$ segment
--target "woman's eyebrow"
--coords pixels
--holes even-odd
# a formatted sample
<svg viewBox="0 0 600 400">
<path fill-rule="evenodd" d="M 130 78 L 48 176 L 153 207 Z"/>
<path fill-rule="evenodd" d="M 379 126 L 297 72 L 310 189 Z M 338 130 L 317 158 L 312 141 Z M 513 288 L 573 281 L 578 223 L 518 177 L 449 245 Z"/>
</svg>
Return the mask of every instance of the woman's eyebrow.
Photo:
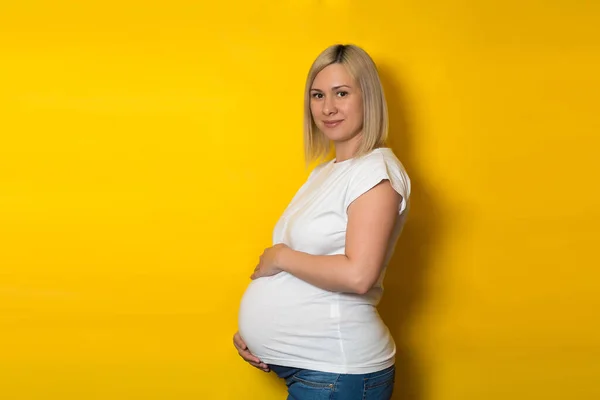
<svg viewBox="0 0 600 400">
<path fill-rule="evenodd" d="M 352 88 L 348 85 L 340 85 L 332 87 L 332 90 L 337 90 L 344 87 L 348 88 Z M 322 92 L 322 90 L 317 88 L 311 88 L 311 91 L 315 91 Z"/>
</svg>

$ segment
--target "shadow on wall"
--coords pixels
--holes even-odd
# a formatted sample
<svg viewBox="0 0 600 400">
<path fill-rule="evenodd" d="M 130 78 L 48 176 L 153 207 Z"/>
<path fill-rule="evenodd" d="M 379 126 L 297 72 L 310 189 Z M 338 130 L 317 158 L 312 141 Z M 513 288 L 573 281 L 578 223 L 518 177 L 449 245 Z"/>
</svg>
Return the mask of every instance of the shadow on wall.
<svg viewBox="0 0 600 400">
<path fill-rule="evenodd" d="M 392 148 L 405 167 L 411 179 L 412 187 L 410 211 L 405 226 L 387 270 L 384 283 L 385 293 L 378 309 L 382 318 L 388 326 L 396 342 L 397 350 L 396 364 L 397 372 L 393 400 L 422 400 L 427 397 L 425 393 L 426 378 L 423 374 L 424 369 L 415 350 L 410 343 L 410 334 L 413 322 L 420 311 L 420 305 L 426 300 L 427 294 L 425 284 L 427 275 L 431 273 L 430 256 L 435 249 L 441 227 L 441 216 L 423 178 L 414 162 L 411 146 L 411 139 L 417 134 L 411 126 L 409 105 L 394 74 L 383 66 L 378 67 L 388 104 L 390 124 L 388 145 Z"/>
</svg>

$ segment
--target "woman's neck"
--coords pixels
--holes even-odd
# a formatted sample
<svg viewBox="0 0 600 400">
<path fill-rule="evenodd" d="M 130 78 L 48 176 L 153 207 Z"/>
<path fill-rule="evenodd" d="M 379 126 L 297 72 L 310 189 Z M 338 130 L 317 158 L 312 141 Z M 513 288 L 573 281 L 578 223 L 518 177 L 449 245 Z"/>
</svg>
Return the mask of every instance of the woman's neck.
<svg viewBox="0 0 600 400">
<path fill-rule="evenodd" d="M 334 142 L 335 156 L 336 162 L 341 162 L 345 161 L 354 157 L 358 149 L 360 143 L 360 139 L 362 135 L 359 133 L 350 139 L 345 141 L 339 142 Z"/>
</svg>

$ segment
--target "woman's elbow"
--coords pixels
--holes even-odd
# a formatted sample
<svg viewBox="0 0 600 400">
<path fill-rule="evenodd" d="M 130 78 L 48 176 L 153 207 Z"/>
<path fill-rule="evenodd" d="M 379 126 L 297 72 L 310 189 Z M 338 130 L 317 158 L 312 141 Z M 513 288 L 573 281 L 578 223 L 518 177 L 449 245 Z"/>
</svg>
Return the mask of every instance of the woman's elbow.
<svg viewBox="0 0 600 400">
<path fill-rule="evenodd" d="M 376 274 L 361 273 L 363 274 L 357 274 L 353 280 L 351 287 L 352 293 L 360 295 L 363 295 L 369 292 L 376 283 L 377 281 L 377 276 L 373 276 Z"/>
</svg>

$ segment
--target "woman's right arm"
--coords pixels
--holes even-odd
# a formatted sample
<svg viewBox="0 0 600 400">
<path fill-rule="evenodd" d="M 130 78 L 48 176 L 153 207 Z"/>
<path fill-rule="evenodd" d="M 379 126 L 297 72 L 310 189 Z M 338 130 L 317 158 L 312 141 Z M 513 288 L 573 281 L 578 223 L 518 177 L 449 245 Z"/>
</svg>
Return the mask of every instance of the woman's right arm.
<svg viewBox="0 0 600 400">
<path fill-rule="evenodd" d="M 265 372 L 269 372 L 270 370 L 268 366 L 260 361 L 260 360 L 250 352 L 247 346 L 237 331 L 233 339 L 235 348 L 237 349 L 239 355 L 247 362 L 251 365 Z"/>
</svg>

